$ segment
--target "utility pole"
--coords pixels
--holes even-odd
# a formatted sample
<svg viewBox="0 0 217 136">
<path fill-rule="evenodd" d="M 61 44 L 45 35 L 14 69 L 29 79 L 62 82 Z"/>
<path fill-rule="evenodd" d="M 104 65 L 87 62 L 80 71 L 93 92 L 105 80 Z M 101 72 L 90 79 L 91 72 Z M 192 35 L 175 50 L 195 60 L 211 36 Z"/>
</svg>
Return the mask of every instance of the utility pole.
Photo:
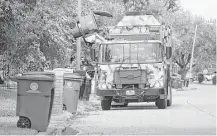
<svg viewBox="0 0 217 136">
<path fill-rule="evenodd" d="M 193 61 L 194 57 L 193 59 L 194 55 L 194 51 L 196 38 L 197 30 L 200 25 L 209 24 L 214 24 L 212 23 L 208 23 L 204 22 L 204 23 L 198 25 L 196 24 L 194 35 L 193 44 L 191 56 L 190 69 L 189 74 L 190 72 L 189 81 L 188 90 L 190 90 L 190 78 L 192 75 L 192 69 Z"/>
<path fill-rule="evenodd" d="M 190 68 L 190 72 L 188 73 L 190 73 L 189 78 L 188 90 L 190 90 L 190 81 L 192 73 L 192 66 L 193 62 L 194 50 L 196 38 L 197 29 L 198 25 L 196 23 L 196 26 L 194 34 L 193 44 L 191 56 Z"/>
<path fill-rule="evenodd" d="M 81 38 L 79 38 L 77 39 L 76 50 L 76 69 L 79 70 L 80 70 L 81 60 Z M 78 0 L 78 18 L 80 21 L 81 17 L 81 0 Z"/>
</svg>

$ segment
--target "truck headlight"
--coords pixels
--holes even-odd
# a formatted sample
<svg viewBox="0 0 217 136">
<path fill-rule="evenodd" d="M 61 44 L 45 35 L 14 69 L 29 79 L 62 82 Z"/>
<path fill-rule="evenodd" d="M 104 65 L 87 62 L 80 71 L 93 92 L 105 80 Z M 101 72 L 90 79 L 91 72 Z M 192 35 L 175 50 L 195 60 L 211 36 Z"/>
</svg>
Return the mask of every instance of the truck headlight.
<svg viewBox="0 0 217 136">
<path fill-rule="evenodd" d="M 161 86 L 159 82 L 156 82 L 154 85 L 155 88 L 160 88 Z"/>
<path fill-rule="evenodd" d="M 112 89 L 112 85 L 111 84 L 107 84 L 108 89 Z"/>
<path fill-rule="evenodd" d="M 155 87 L 153 88 L 159 88 L 163 87 L 163 80 L 158 80 L 156 81 L 150 85 L 151 88 Z"/>
<path fill-rule="evenodd" d="M 104 82 L 101 86 L 101 89 L 107 89 L 107 86 Z"/>
<path fill-rule="evenodd" d="M 112 89 L 112 85 L 111 81 L 108 81 L 108 76 L 106 72 L 102 72 L 101 74 L 99 87 L 102 89 Z"/>
</svg>

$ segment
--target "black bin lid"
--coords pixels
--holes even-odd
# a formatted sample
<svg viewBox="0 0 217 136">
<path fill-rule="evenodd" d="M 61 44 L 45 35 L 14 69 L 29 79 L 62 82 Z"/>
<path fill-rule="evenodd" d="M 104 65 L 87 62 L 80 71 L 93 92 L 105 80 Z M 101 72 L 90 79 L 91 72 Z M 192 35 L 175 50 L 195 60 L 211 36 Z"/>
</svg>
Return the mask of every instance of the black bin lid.
<svg viewBox="0 0 217 136">
<path fill-rule="evenodd" d="M 74 70 L 73 73 L 78 74 L 81 76 L 86 76 L 86 70 Z"/>
<path fill-rule="evenodd" d="M 83 79 L 83 77 L 81 76 L 76 75 L 73 73 L 64 73 L 64 79 L 75 80 L 82 81 Z"/>
</svg>

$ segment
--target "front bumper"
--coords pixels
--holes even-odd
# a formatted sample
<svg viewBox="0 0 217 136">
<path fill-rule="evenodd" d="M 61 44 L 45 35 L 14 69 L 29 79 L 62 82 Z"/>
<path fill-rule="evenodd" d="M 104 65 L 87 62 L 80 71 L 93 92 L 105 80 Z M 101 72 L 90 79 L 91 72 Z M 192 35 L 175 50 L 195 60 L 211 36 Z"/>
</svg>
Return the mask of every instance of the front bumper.
<svg viewBox="0 0 217 136">
<path fill-rule="evenodd" d="M 164 88 L 150 88 L 146 89 L 134 89 L 135 93 L 134 97 L 135 96 L 145 96 L 143 95 L 147 96 L 149 95 L 150 96 L 155 96 L 166 95 L 166 93 Z M 96 94 L 99 96 L 124 96 L 128 95 L 126 93 L 127 90 L 123 89 L 102 89 L 96 88 Z"/>
</svg>

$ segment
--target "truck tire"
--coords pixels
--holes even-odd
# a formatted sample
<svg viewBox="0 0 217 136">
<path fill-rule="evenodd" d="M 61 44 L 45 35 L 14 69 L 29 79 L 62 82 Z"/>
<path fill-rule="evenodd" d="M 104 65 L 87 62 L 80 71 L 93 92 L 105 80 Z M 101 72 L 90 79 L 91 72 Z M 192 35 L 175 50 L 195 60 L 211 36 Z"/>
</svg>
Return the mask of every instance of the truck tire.
<svg viewBox="0 0 217 136">
<path fill-rule="evenodd" d="M 167 107 L 167 99 L 160 99 L 157 101 L 157 105 L 158 109 L 166 109 Z"/>
<path fill-rule="evenodd" d="M 171 86 L 168 86 L 168 90 L 170 94 L 169 99 L 167 99 L 167 106 L 171 106 L 172 104 L 172 90 Z"/>
<path fill-rule="evenodd" d="M 110 110 L 111 106 L 111 101 L 109 100 L 102 100 L 101 103 L 102 110 Z"/>
<path fill-rule="evenodd" d="M 171 94 L 169 100 L 167 100 L 167 106 L 171 106 L 172 104 L 172 96 Z"/>
<path fill-rule="evenodd" d="M 167 73 L 166 88 L 167 92 L 167 96 L 168 98 L 168 93 L 169 95 L 169 99 L 167 98 L 166 99 L 164 103 L 164 99 L 160 100 L 162 99 L 158 99 L 163 102 L 158 102 L 162 104 L 158 104 L 159 106 L 158 107 L 159 109 L 162 109 L 160 108 L 159 107 L 162 107 L 163 110 L 164 108 L 165 110 L 166 106 L 170 106 L 172 105 L 172 83 L 170 75 L 170 65 L 168 65 Z M 166 105 L 165 104 L 166 102 Z"/>
<path fill-rule="evenodd" d="M 216 77 L 215 75 L 212 79 L 212 84 L 215 85 L 216 85 Z"/>
</svg>

